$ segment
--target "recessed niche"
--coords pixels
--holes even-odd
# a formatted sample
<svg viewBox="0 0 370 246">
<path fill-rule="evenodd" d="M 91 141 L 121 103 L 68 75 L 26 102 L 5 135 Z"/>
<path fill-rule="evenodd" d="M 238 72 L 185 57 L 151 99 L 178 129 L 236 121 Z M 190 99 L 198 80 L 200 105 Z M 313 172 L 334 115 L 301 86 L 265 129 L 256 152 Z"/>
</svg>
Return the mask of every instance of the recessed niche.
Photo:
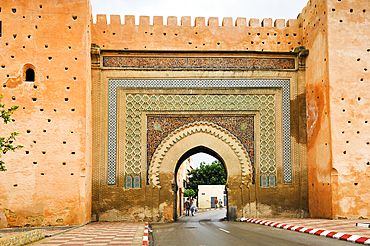
<svg viewBox="0 0 370 246">
<path fill-rule="evenodd" d="M 51 119 L 46 120 L 49 122 L 51 122 Z"/>
<path fill-rule="evenodd" d="M 66 165 L 66 162 L 63 162 L 62 165 Z"/>
<path fill-rule="evenodd" d="M 76 110 L 74 108 L 70 110 L 73 112 Z"/>
<path fill-rule="evenodd" d="M 71 173 L 72 177 L 74 174 L 75 173 Z"/>
<path fill-rule="evenodd" d="M 49 46 L 46 44 L 44 47 L 47 49 Z"/>
<path fill-rule="evenodd" d="M 45 173 L 41 173 L 42 177 L 44 174 Z"/>
<path fill-rule="evenodd" d="M 12 10 L 13 13 L 16 13 L 16 9 L 14 7 Z"/>
<path fill-rule="evenodd" d="M 38 162 L 33 162 L 34 165 L 38 164 L 36 163 Z"/>
<path fill-rule="evenodd" d="M 16 187 L 19 185 L 15 184 L 12 186 Z"/>
<path fill-rule="evenodd" d="M 72 16 L 73 20 L 77 20 L 78 17 L 76 16 Z"/>
<path fill-rule="evenodd" d="M 65 67 L 65 71 L 68 71 L 68 67 Z"/>
<path fill-rule="evenodd" d="M 32 98 L 32 101 L 36 102 L 37 100 L 37 98 Z"/>
<path fill-rule="evenodd" d="M 29 154 L 29 151 L 25 151 L 26 154 Z"/>
<path fill-rule="evenodd" d="M 35 139 L 33 142 L 35 145 L 37 143 Z"/>
<path fill-rule="evenodd" d="M 46 133 L 46 130 L 43 130 L 44 133 Z"/>
<path fill-rule="evenodd" d="M 67 98 L 64 99 L 66 102 L 70 100 Z"/>
<path fill-rule="evenodd" d="M 31 130 L 28 130 L 25 132 L 30 133 L 31 133 Z"/>
<path fill-rule="evenodd" d="M 63 144 L 66 144 L 66 141 L 63 141 Z"/>
<path fill-rule="evenodd" d="M 71 152 L 72 155 L 76 154 L 74 153 L 76 152 Z"/>
<path fill-rule="evenodd" d="M 42 151 L 42 154 L 46 154 L 46 151 Z"/>
<path fill-rule="evenodd" d="M 360 131 L 357 131 L 357 134 L 360 134 Z"/>
<path fill-rule="evenodd" d="M 54 109 L 54 112 L 57 112 L 57 109 Z"/>
<path fill-rule="evenodd" d="M 52 57 L 48 57 L 48 60 L 52 60 Z"/>
<path fill-rule="evenodd" d="M 359 183 L 354 183 L 355 186 L 359 185 L 357 184 Z"/>
</svg>

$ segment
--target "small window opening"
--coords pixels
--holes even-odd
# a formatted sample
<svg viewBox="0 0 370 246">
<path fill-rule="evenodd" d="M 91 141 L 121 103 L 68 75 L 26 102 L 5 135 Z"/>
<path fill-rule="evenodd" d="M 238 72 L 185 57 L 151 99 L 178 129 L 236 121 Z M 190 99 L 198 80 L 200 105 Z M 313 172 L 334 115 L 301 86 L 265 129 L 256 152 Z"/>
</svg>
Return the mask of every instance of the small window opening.
<svg viewBox="0 0 370 246">
<path fill-rule="evenodd" d="M 35 80 L 35 73 L 33 69 L 32 68 L 28 68 L 26 71 L 26 80 L 24 81 L 30 82 L 34 82 Z"/>
</svg>

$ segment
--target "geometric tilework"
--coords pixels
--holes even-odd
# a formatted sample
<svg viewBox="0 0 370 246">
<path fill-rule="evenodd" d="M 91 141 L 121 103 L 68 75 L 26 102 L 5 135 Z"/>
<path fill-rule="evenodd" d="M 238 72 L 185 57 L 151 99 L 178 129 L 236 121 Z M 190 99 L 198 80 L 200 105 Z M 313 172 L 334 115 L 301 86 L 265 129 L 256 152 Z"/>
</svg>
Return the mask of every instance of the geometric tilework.
<svg viewBox="0 0 370 246">
<path fill-rule="evenodd" d="M 168 68 L 177 69 L 181 68 L 192 69 L 204 69 L 215 68 L 220 70 L 235 69 L 256 69 L 260 70 L 273 69 L 295 69 L 295 59 L 289 58 L 269 58 L 247 57 L 170 57 L 148 57 L 126 56 L 103 56 L 103 67 L 145 68 L 168 69 Z"/>
<path fill-rule="evenodd" d="M 266 182 L 261 182 L 261 185 L 268 184 L 267 187 L 276 185 L 275 148 L 275 111 L 275 100 L 273 95 L 212 95 L 212 100 L 218 100 L 218 103 L 209 104 L 200 102 L 206 102 L 206 97 L 211 95 L 138 95 L 127 95 L 126 100 L 126 118 L 127 120 L 126 139 L 131 141 L 134 147 L 130 150 L 130 148 L 126 148 L 125 164 L 130 164 L 125 166 L 125 174 L 132 177 L 140 175 L 140 158 L 141 153 L 140 144 L 135 138 L 140 141 L 139 137 L 134 134 L 140 132 L 140 126 L 137 121 L 141 115 L 141 110 L 245 110 L 260 110 L 261 114 L 261 154 L 261 165 L 260 169 L 262 173 L 266 174 Z M 282 94 L 283 103 L 282 107 L 283 127 L 283 175 L 285 183 L 292 183 L 290 132 L 290 82 L 286 79 L 275 80 L 261 79 L 246 80 L 242 79 L 233 80 L 229 79 L 127 79 L 109 79 L 108 109 L 108 160 L 107 175 L 108 185 L 115 185 L 116 181 L 117 119 L 117 88 L 122 87 L 158 88 L 162 87 L 171 88 L 193 88 L 206 87 L 210 88 L 227 87 L 245 87 L 259 88 L 278 87 L 282 88 Z M 129 184 L 134 187 L 132 178 L 130 181 L 125 179 L 125 186 Z M 184 98 L 190 103 L 179 103 L 179 101 L 184 102 Z M 238 98 L 243 102 L 237 103 Z M 198 103 L 192 104 L 195 99 Z M 274 181 L 275 185 L 271 184 Z"/>
</svg>

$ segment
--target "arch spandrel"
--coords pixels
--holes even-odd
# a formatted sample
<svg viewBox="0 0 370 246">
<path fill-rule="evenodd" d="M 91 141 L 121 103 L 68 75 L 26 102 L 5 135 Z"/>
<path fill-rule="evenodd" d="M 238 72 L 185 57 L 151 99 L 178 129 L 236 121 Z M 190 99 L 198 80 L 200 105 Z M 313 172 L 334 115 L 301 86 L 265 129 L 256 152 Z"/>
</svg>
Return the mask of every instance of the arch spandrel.
<svg viewBox="0 0 370 246">
<path fill-rule="evenodd" d="M 248 183 L 251 181 L 252 173 L 252 166 L 250 158 L 247 151 L 239 140 L 227 130 L 211 122 L 203 122 L 201 121 L 187 124 L 171 132 L 161 143 L 157 148 L 150 163 L 149 172 L 149 177 L 150 183 L 154 186 L 161 186 L 160 173 L 169 172 L 174 173 L 178 159 L 189 150 L 201 146 L 207 147 L 218 153 L 223 160 L 228 173 L 228 181 L 231 176 L 235 177 L 240 176 L 240 183 Z"/>
</svg>

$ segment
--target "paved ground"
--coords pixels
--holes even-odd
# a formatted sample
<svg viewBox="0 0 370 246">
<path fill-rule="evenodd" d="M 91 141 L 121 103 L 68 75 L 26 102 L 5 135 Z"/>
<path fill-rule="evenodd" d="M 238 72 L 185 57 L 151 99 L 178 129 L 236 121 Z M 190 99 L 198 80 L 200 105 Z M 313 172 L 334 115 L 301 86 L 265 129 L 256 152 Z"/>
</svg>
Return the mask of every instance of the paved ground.
<svg viewBox="0 0 370 246">
<path fill-rule="evenodd" d="M 35 243 L 30 244 L 28 245 L 53 246 L 66 246 L 95 245 L 93 246 L 102 245 L 119 245 L 123 246 L 128 245 L 143 245 L 143 238 L 145 223 L 143 222 L 98 222 L 94 223 L 91 223 L 87 225 L 62 234 L 45 239 Z"/>
<path fill-rule="evenodd" d="M 244 222 L 236 222 L 220 221 L 225 215 L 226 210 L 218 210 L 200 213 L 196 213 L 195 216 L 186 216 L 181 218 L 175 223 L 152 223 L 153 234 L 150 243 L 155 246 L 215 246 L 243 245 L 254 246 L 310 246 L 314 245 L 319 246 L 330 246 L 351 245 L 349 242 L 323 237 L 286 230 Z"/>
<path fill-rule="evenodd" d="M 338 220 L 316 219 L 301 219 L 267 218 L 261 218 L 261 220 L 287 224 L 297 226 L 302 226 L 308 228 L 323 229 L 328 231 L 332 231 L 349 234 L 367 237 L 370 237 L 370 228 L 356 227 L 356 223 L 370 223 L 370 220 Z"/>
</svg>

